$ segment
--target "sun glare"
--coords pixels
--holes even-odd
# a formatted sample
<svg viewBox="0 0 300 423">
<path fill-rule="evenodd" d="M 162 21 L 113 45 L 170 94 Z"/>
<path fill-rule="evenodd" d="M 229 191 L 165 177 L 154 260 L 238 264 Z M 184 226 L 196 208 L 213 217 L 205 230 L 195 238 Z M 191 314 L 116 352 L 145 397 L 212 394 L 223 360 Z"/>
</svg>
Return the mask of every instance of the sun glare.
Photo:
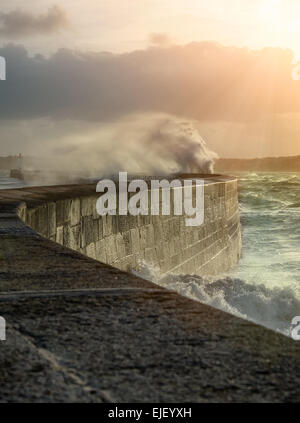
<svg viewBox="0 0 300 423">
<path fill-rule="evenodd" d="M 273 24 L 277 24 L 280 22 L 281 18 L 281 0 L 262 0 L 261 3 L 259 10 L 259 14 L 261 19 L 265 21 L 267 21 Z"/>
</svg>

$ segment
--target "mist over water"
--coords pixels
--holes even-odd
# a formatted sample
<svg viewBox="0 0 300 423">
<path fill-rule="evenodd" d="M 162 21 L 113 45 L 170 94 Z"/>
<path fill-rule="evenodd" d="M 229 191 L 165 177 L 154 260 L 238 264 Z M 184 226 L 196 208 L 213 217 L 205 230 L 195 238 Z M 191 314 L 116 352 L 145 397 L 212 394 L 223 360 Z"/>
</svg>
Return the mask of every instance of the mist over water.
<svg viewBox="0 0 300 423">
<path fill-rule="evenodd" d="M 204 303 L 285 334 L 289 337 L 292 318 L 300 315 L 300 174 L 282 173 L 264 173 L 252 174 L 240 174 L 240 198 L 241 218 L 243 229 L 243 253 L 242 258 L 238 266 L 230 272 L 213 278 L 203 278 L 191 275 L 172 276 L 162 279 L 155 269 L 143 268 L 142 275 L 167 288 Z"/>
<path fill-rule="evenodd" d="M 58 125 L 56 137 L 32 144 L 26 154 L 20 150 L 25 157 L 23 169 L 31 172 L 30 185 L 55 185 L 69 183 L 78 183 L 78 181 L 97 181 L 102 178 L 113 177 L 121 171 L 126 171 L 130 174 L 165 176 L 175 173 L 184 172 L 195 172 L 207 174 L 213 173 L 214 163 L 217 158 L 217 154 L 210 150 L 199 132 L 195 121 L 165 114 L 158 114 L 143 113 L 127 116 L 115 122 L 91 127 L 82 125 L 77 134 L 73 136 L 60 134 Z M 6 179 L 0 174 L 0 189 L 2 188 L 24 185 L 19 182 Z M 32 156 L 30 160 L 26 160 L 26 155 Z"/>
<path fill-rule="evenodd" d="M 218 156 L 209 149 L 197 129 L 197 125 L 194 121 L 164 114 L 137 114 L 131 115 L 112 123 L 104 124 L 86 135 L 81 135 L 77 138 L 73 137 L 62 138 L 49 145 L 45 167 L 49 165 L 53 171 L 59 171 L 66 169 L 75 174 L 80 174 L 91 177 L 107 176 L 122 171 L 126 171 L 132 174 L 137 173 L 145 175 L 166 175 L 176 172 L 184 172 L 195 171 L 203 173 L 212 173 L 215 160 Z"/>
</svg>

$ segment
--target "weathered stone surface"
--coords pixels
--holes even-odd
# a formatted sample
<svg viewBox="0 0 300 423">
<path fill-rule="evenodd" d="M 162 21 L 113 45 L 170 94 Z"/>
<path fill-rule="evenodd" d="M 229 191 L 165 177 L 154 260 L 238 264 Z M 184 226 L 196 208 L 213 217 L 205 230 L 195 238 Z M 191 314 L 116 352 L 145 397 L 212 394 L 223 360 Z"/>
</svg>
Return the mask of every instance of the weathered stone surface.
<svg viewBox="0 0 300 423">
<path fill-rule="evenodd" d="M 291 340 L 247 322 L 166 291 L 159 292 L 121 292 L 114 294 L 108 293 L 72 296 L 13 299 L 9 301 L 1 300 L 1 311 L 9 323 L 8 332 L 8 343 L 3 343 L 0 350 L 1 374 L 0 397 L 5 401 L 64 401 L 157 402 L 298 402 L 300 397 L 299 370 L 299 345 Z"/>
<path fill-rule="evenodd" d="M 79 198 L 76 198 L 71 201 L 70 210 L 70 220 L 71 226 L 75 226 L 80 224 L 81 216 L 81 203 Z"/>
<path fill-rule="evenodd" d="M 56 242 L 62 245 L 63 245 L 64 239 L 64 226 L 58 226 L 56 232 Z"/>
<path fill-rule="evenodd" d="M 104 238 L 106 247 L 105 254 L 100 256 L 102 261 L 105 257 L 106 263 L 122 269 L 132 262 L 137 264 L 145 259 L 158 268 L 163 272 L 179 273 L 183 271 L 202 275 L 206 272 L 214 274 L 227 270 L 238 261 L 241 249 L 240 223 L 236 190 L 236 181 L 231 178 L 210 177 L 206 179 L 205 192 L 205 220 L 204 225 L 197 227 L 187 227 L 185 223 L 185 216 L 175 216 L 171 207 L 172 216 L 102 216 L 97 215 L 96 207 L 97 193 L 92 191 L 93 186 L 64 187 L 52 188 L 30 189 L 31 198 L 27 198 L 27 212 L 23 214 L 25 221 L 38 232 L 44 236 L 52 239 L 56 236 L 57 241 L 65 246 L 86 253 L 92 258 L 101 259 L 97 254 L 98 248 L 94 246 Z M 79 246 L 77 231 L 71 228 L 81 225 Z M 18 190 L 15 197 L 22 191 L 22 199 L 28 190 Z M 132 255 L 136 257 L 134 261 L 125 258 Z M 224 250 L 224 255 L 230 256 L 226 261 L 222 256 Z M 230 189 L 225 190 L 225 184 L 230 184 Z M 200 240 L 206 241 L 202 244 L 195 245 Z M 199 254 L 200 246 L 204 254 Z M 13 196 L 11 190 L 8 195 Z M 164 248 L 167 242 L 168 249 Z M 183 259 L 184 263 L 179 262 Z"/>
</svg>

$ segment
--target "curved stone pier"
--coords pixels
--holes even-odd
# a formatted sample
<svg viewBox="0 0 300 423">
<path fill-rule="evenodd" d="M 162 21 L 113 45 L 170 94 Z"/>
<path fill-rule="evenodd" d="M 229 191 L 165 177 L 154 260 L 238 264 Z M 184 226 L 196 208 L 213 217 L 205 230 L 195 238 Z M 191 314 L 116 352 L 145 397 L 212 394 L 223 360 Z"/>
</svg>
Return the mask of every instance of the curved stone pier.
<svg viewBox="0 0 300 423">
<path fill-rule="evenodd" d="M 98 216 L 96 208 L 96 203 L 99 196 L 96 192 L 94 185 L 87 185 L 41 188 L 34 188 L 23 190 L 24 203 L 21 215 L 24 221 L 32 228 L 45 237 L 92 258 L 126 271 L 134 269 L 143 261 L 159 270 L 162 275 L 170 273 L 207 275 L 221 273 L 229 269 L 238 262 L 241 251 L 241 233 L 236 179 L 226 177 L 212 176 L 205 179 L 204 224 L 198 227 L 187 227 L 185 223 L 186 216 L 178 216 L 174 215 L 172 202 L 170 215 L 146 216 Z"/>
<path fill-rule="evenodd" d="M 102 221 L 102 236 L 98 217 L 92 212 L 95 186 L 77 186 L 30 188 L 0 192 L 0 315 L 6 319 L 8 340 L 0 342 L 0 401 L 113 402 L 143 401 L 160 402 L 212 402 L 249 401 L 298 402 L 300 397 L 299 371 L 300 344 L 286 337 L 207 306 L 182 297 L 122 270 L 134 266 L 138 258 L 131 248 L 136 247 L 133 236 L 129 247 L 125 241 L 136 226 L 141 240 L 144 230 L 148 240 L 151 222 L 146 220 L 131 228 L 132 223 L 118 221 L 118 226 Z M 235 213 L 237 205 L 236 181 L 225 178 L 217 181 L 212 179 L 205 190 L 210 210 L 205 225 L 208 231 L 191 233 L 176 252 L 176 239 L 164 256 L 157 251 L 148 255 L 162 272 L 177 271 L 182 259 L 186 267 L 179 271 L 196 271 L 200 274 L 214 273 L 237 262 L 240 251 L 239 219 Z M 94 259 L 104 252 L 97 242 L 106 241 L 116 246 L 103 247 L 107 264 Z M 153 246 L 139 244 L 139 256 L 146 258 Z M 178 224 L 170 219 L 165 226 Z M 135 259 L 123 260 L 133 254 Z M 183 254 L 191 261 L 188 265 Z M 165 265 L 166 256 L 171 264 Z"/>
</svg>

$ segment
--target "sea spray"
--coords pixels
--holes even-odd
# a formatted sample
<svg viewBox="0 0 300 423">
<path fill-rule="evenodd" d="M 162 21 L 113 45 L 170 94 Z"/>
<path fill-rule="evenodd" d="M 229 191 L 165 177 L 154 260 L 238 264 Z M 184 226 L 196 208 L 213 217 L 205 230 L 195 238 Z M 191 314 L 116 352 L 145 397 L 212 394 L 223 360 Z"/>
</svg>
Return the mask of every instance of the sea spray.
<svg viewBox="0 0 300 423">
<path fill-rule="evenodd" d="M 176 173 L 189 172 L 208 174 L 213 172 L 214 163 L 217 157 L 215 153 L 211 151 L 197 129 L 197 122 L 164 114 L 141 113 L 123 117 L 116 121 L 99 124 L 94 124 L 92 129 L 84 128 L 78 130 L 76 135 L 59 135 L 53 140 L 45 140 L 42 145 L 34 145 L 34 155 L 40 156 L 39 165 L 45 170 L 49 169 L 58 173 L 66 169 L 71 174 L 79 174 L 86 177 L 93 177 L 98 180 L 102 177 L 109 177 L 117 173 L 126 171 L 130 174 L 139 174 L 157 176 L 164 176 Z"/>
</svg>

